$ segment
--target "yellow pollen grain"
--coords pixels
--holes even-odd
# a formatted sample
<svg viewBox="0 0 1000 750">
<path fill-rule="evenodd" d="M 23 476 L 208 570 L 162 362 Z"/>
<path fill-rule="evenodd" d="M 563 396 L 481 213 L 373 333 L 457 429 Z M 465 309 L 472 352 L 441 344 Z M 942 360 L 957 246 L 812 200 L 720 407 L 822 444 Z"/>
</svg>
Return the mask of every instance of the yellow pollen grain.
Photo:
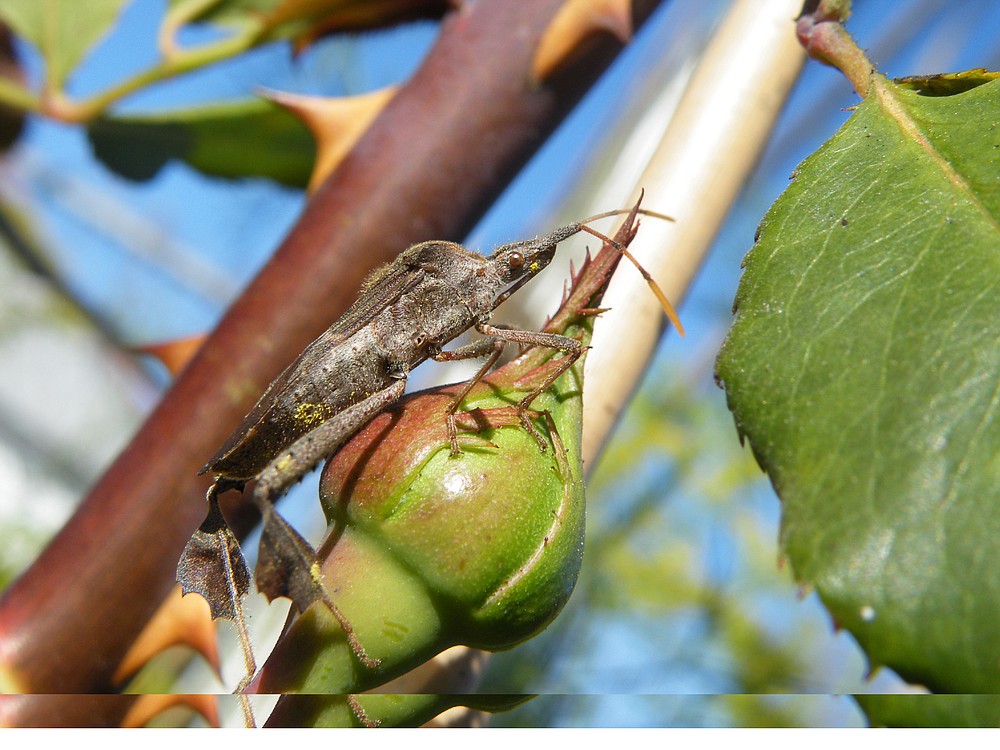
<svg viewBox="0 0 1000 750">
<path fill-rule="evenodd" d="M 294 419 L 298 422 L 306 426 L 311 426 L 326 419 L 327 410 L 324 404 L 302 403 L 296 409 L 294 415 Z"/>
</svg>

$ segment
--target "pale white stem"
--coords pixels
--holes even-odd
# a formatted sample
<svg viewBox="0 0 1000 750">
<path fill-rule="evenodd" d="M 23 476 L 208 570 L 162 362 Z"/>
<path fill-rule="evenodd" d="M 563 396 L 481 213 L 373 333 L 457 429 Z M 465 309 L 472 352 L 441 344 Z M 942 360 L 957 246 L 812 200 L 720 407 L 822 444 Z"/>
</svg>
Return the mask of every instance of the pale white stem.
<svg viewBox="0 0 1000 750">
<path fill-rule="evenodd" d="M 794 20 L 801 7 L 801 0 L 737 0 L 728 12 L 690 80 L 672 119 L 665 125 L 660 143 L 638 182 L 630 202 L 634 202 L 640 189 L 645 189 L 644 207 L 674 216 L 676 224 L 646 218 L 630 249 L 676 305 L 682 300 L 730 208 L 767 143 L 771 130 L 806 57 L 796 38 Z M 612 281 L 601 305 L 611 310 L 596 321 L 592 347 L 585 364 L 584 461 L 590 467 L 654 353 L 665 318 L 643 279 L 624 262 Z"/>
</svg>

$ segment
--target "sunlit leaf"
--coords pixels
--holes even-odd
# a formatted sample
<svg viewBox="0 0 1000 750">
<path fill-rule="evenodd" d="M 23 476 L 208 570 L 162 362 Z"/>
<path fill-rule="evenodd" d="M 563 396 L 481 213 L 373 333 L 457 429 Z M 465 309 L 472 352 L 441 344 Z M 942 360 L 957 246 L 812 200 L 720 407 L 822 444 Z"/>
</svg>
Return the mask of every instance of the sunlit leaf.
<svg viewBox="0 0 1000 750">
<path fill-rule="evenodd" d="M 1000 181 L 1000 80 L 951 96 L 927 97 L 882 81 L 833 138 L 802 164 L 793 182 L 764 218 L 736 299 L 737 317 L 717 364 L 736 422 L 783 501 L 781 542 L 798 578 L 814 586 L 837 622 L 855 635 L 875 665 L 889 665 L 905 678 L 942 692 L 988 692 L 1000 689 L 1000 578 L 1000 514 Z"/>
<path fill-rule="evenodd" d="M 89 0 L 82 2 L 75 0 L 4 0 L 0 5 L 0 18 L 11 26 L 18 35 L 34 44 L 43 56 L 47 66 L 46 78 L 51 86 L 59 87 L 93 46 L 111 28 L 126 0 Z"/>
</svg>

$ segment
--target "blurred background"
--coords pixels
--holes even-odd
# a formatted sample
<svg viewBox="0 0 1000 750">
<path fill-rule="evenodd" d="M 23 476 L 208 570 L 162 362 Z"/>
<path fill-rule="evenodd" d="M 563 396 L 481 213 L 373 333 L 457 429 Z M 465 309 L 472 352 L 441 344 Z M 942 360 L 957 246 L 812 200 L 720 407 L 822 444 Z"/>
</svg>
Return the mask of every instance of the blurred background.
<svg viewBox="0 0 1000 750">
<path fill-rule="evenodd" d="M 540 693 L 539 698 L 494 719 L 494 724 L 520 726 L 860 726 L 865 717 L 846 693 L 911 690 L 885 669 L 872 675 L 851 637 L 837 632 L 815 595 L 797 589 L 777 550 L 780 503 L 738 438 L 713 374 L 714 359 L 728 326 L 742 258 L 753 242 L 755 227 L 798 163 L 834 133 L 858 99 L 838 72 L 810 60 L 791 94 L 763 157 L 732 210 L 681 310 L 688 337 L 665 336 L 653 364 L 592 475 L 585 565 L 572 600 L 558 620 L 537 639 L 491 659 L 482 691 Z M 282 239 L 305 203 L 304 193 L 266 180 L 209 178 L 173 161 L 146 182 L 127 181 L 98 162 L 82 129 L 32 117 L 14 149 L 0 163 L 1 221 L 27 229 L 32 247 L 0 242 L 0 584 L 2 588 L 27 566 L 136 429 L 170 380 L 163 366 L 138 348 L 209 331 Z M 601 177 L 592 165 L 614 161 L 621 144 L 655 106 L 667 108 L 730 3 L 720 0 L 671 0 L 661 8 L 465 241 L 480 250 L 545 231 L 574 218 L 574 197 L 591 193 Z M 286 44 L 269 44 L 232 60 L 144 90 L 124 100 L 116 111 L 137 114 L 213 101 L 244 99 L 261 88 L 329 96 L 359 94 L 407 79 L 435 39 L 435 23 L 416 22 L 385 31 L 325 39 L 293 58 Z M 986 0 L 870 0 L 856 3 L 847 28 L 883 73 L 890 77 L 1000 67 L 1000 5 Z M 70 83 L 73 95 L 93 93 L 153 63 L 155 34 L 167 0 L 132 0 L 112 34 L 92 52 Z M 313 486 L 296 491 L 287 514 L 304 526 L 322 523 Z M 462 376 L 431 364 L 420 369 L 415 387 Z M 42 74 L 36 50 L 20 44 L 16 52 L 33 82 Z M 192 27 L 181 41 L 199 42 L 217 31 Z M 255 614 L 255 627 L 265 629 L 278 614 Z"/>
</svg>

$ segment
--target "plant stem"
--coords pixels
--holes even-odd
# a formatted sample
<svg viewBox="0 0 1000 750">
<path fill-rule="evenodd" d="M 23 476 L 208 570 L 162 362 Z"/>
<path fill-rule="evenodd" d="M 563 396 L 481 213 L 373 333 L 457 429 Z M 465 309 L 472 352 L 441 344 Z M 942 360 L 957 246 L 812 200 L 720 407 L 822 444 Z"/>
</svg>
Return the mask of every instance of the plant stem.
<svg viewBox="0 0 1000 750">
<path fill-rule="evenodd" d="M 156 64 L 90 98 L 77 102 L 60 93 L 57 97 L 50 97 L 43 108 L 44 114 L 65 122 L 74 123 L 86 123 L 103 114 L 111 105 L 134 92 L 150 85 L 235 56 L 251 48 L 256 41 L 257 35 L 235 35 L 220 41 L 181 51 L 167 58 L 163 58 Z"/>
<path fill-rule="evenodd" d="M 851 83 L 858 95 L 864 98 L 868 95 L 874 73 L 873 65 L 842 25 L 849 13 L 849 3 L 826 1 L 819 3 L 817 8 L 811 12 L 806 12 L 798 18 L 796 30 L 800 42 L 809 55 L 819 61 L 841 70 Z"/>
</svg>

